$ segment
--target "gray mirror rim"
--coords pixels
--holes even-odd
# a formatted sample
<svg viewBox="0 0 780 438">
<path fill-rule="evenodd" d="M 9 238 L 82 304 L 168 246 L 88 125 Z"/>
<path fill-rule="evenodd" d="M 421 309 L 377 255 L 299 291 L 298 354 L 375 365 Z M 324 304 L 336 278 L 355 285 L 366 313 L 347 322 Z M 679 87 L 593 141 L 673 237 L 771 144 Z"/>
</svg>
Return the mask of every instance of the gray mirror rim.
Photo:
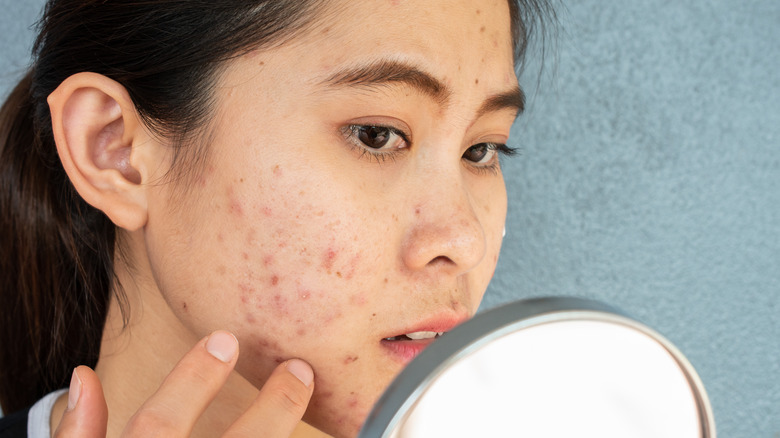
<svg viewBox="0 0 780 438">
<path fill-rule="evenodd" d="M 577 320 L 610 322 L 630 327 L 644 333 L 662 345 L 676 361 L 687 379 L 696 400 L 703 438 L 716 437 L 715 425 L 710 403 L 700 378 L 688 360 L 671 342 L 649 327 L 627 316 L 613 307 L 595 300 L 571 297 L 545 297 L 515 301 L 479 314 L 438 339 L 427 348 L 398 375 L 386 390 L 369 414 L 358 437 L 365 438 L 388 437 L 433 381 L 455 362 L 481 348 L 491 341 L 523 328 L 559 321 Z"/>
</svg>

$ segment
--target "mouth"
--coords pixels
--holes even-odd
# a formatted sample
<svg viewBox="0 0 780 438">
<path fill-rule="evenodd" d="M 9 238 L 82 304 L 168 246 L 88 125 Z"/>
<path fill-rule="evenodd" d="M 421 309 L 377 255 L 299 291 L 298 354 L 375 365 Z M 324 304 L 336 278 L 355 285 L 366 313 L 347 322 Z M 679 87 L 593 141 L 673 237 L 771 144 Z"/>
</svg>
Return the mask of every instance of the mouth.
<svg viewBox="0 0 780 438">
<path fill-rule="evenodd" d="M 437 318 L 434 320 L 420 324 L 416 327 L 405 331 L 400 331 L 400 334 L 382 338 L 380 342 L 383 348 L 395 359 L 406 365 L 437 339 L 468 318 L 466 315 L 459 317 Z"/>
</svg>

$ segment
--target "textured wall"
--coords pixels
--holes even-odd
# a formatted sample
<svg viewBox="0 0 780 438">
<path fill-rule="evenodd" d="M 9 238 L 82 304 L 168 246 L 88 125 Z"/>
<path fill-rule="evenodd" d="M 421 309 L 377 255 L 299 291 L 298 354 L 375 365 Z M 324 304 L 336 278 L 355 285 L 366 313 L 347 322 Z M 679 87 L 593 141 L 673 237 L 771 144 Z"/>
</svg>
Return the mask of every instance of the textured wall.
<svg viewBox="0 0 780 438">
<path fill-rule="evenodd" d="M 721 437 L 780 438 L 780 203 L 780 2 L 773 0 L 738 2 L 718 0 L 604 2 L 597 0 L 582 0 L 566 4 L 556 62 L 550 61 L 538 92 L 534 92 L 535 77 L 525 81 L 532 97 L 530 111 L 516 124 L 513 141 L 524 152 L 504 164 L 511 201 L 504 251 L 485 306 L 517 298 L 544 295 L 576 295 L 604 300 L 654 327 L 679 346 L 697 368 L 709 392 Z M 0 94 L 4 95 L 24 66 L 32 35 L 30 28 L 42 1 L 0 0 L 0 29 Z"/>
</svg>

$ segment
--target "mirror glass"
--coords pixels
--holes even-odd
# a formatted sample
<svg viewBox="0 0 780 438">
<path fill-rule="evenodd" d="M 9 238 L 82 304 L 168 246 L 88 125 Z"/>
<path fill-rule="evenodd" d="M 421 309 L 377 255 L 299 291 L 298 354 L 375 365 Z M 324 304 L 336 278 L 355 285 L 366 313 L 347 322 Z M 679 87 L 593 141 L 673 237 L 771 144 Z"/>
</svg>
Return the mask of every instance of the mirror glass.
<svg viewBox="0 0 780 438">
<path fill-rule="evenodd" d="M 571 298 L 547 298 L 516 302 L 482 313 L 438 339 L 410 364 L 391 385 L 372 411 L 361 432 L 361 437 L 478 437 L 507 436 L 530 437 L 645 437 L 684 438 L 715 437 L 715 431 L 709 401 L 698 377 L 689 363 L 673 345 L 651 329 L 598 302 Z"/>
</svg>

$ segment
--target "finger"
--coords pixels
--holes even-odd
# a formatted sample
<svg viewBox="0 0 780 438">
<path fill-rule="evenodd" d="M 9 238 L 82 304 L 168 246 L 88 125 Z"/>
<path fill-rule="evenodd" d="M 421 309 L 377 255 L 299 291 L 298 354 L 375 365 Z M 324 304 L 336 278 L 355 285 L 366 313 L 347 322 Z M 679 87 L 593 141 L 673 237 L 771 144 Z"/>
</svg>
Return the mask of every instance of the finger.
<svg viewBox="0 0 780 438">
<path fill-rule="evenodd" d="M 229 429 L 224 436 L 229 437 L 254 437 L 260 434 L 265 437 L 289 437 L 300 421 L 305 412 L 312 395 L 314 386 L 313 381 L 314 376 L 311 367 L 304 361 L 297 359 L 293 359 L 279 365 L 270 376 L 252 405 Z"/>
<path fill-rule="evenodd" d="M 55 431 L 54 436 L 60 438 L 78 437 L 83 438 L 105 438 L 107 425 L 108 411 L 100 381 L 94 371 L 84 365 L 74 369 L 68 394 L 68 405 L 58 426 Z"/>
<path fill-rule="evenodd" d="M 225 331 L 217 331 L 202 340 L 180 360 L 161 385 L 155 394 L 146 401 L 131 419 L 125 431 L 126 436 L 147 436 L 153 431 L 155 435 L 168 437 L 189 436 L 195 423 L 222 387 L 234 366 L 238 355 L 238 342 L 233 335 Z"/>
</svg>

